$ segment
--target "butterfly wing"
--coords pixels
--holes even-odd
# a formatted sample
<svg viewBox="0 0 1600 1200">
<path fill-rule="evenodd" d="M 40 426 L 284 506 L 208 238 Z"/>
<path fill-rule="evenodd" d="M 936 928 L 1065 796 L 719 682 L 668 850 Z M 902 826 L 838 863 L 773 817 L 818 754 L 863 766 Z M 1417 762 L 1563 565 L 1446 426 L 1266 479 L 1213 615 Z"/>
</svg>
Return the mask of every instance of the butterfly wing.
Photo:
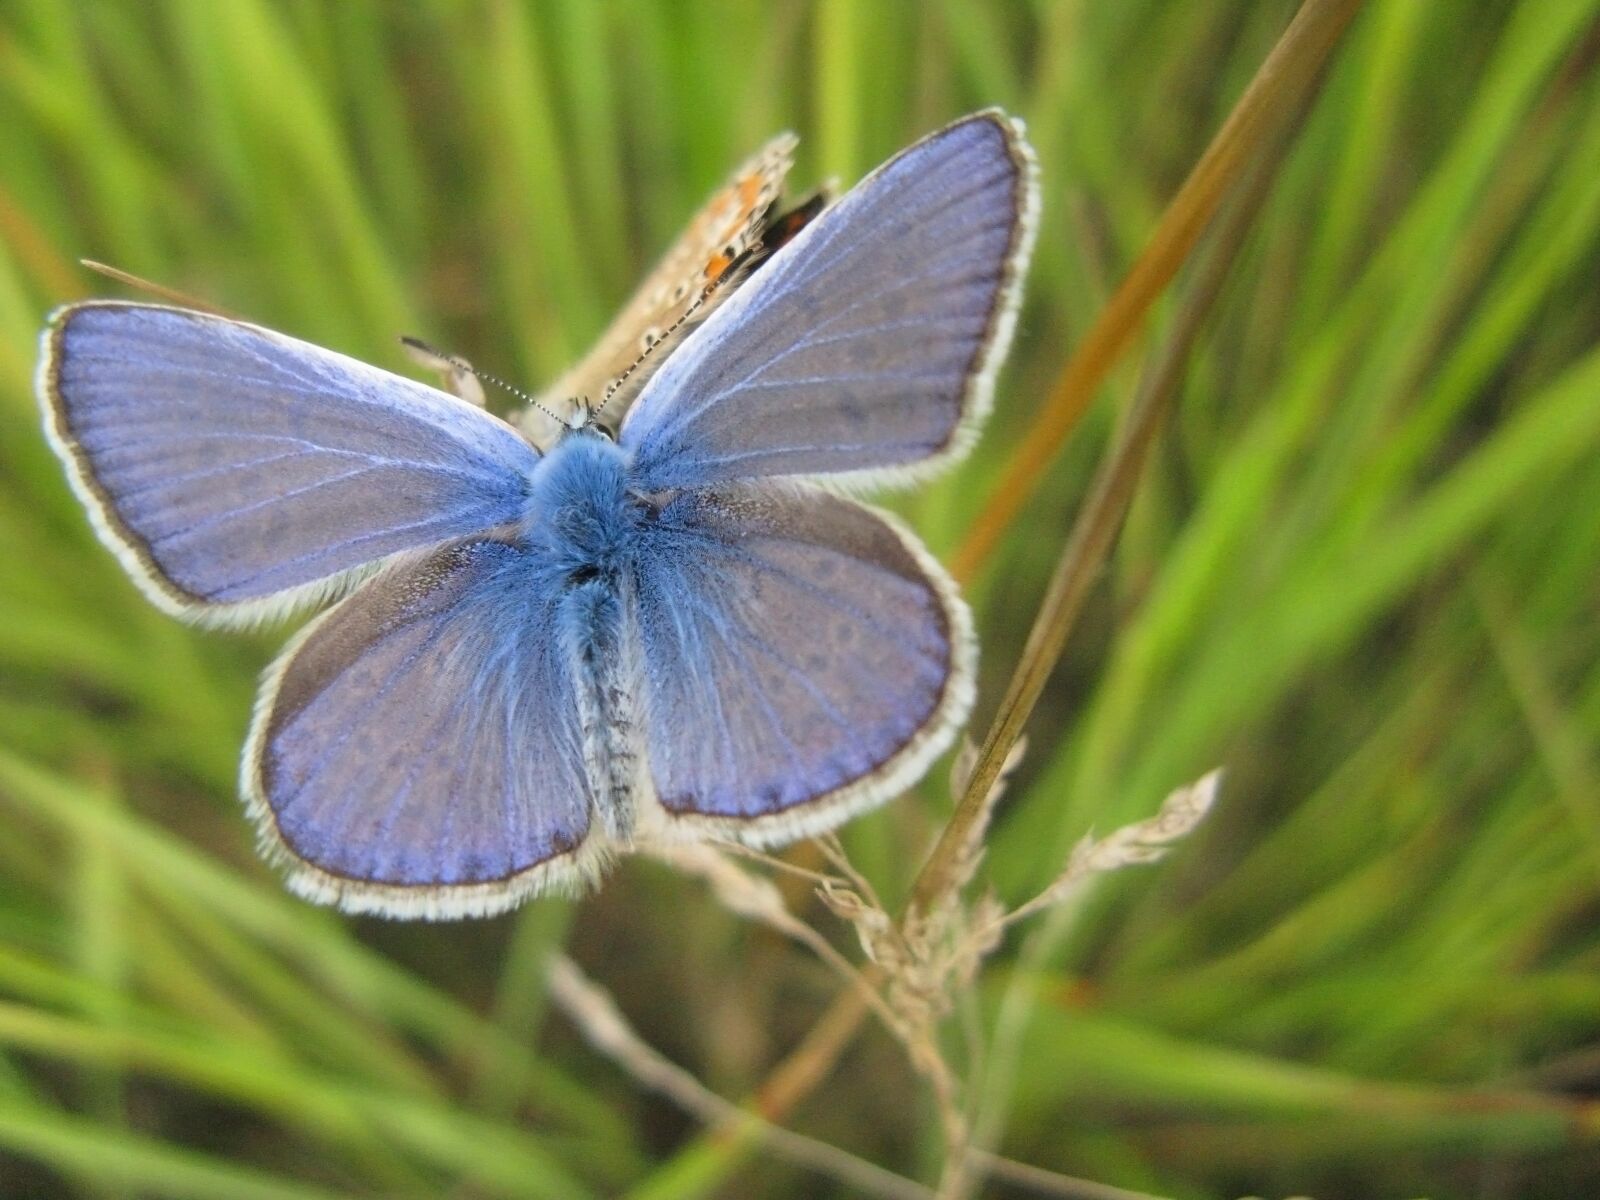
<svg viewBox="0 0 1600 1200">
<path fill-rule="evenodd" d="M 796 140 L 792 133 L 776 136 L 740 167 L 694 216 L 682 234 L 637 289 L 588 354 L 542 392 L 540 402 L 556 413 L 567 413 L 573 400 L 582 398 L 598 408 L 626 378 L 631 378 L 647 353 L 652 357 L 668 348 L 659 345 L 679 324 L 705 293 L 742 255 L 758 244 L 792 163 Z M 544 439 L 560 431 L 536 409 L 531 407 L 520 419 L 533 435 Z M 620 419 L 625 407 L 621 396 L 606 409 L 609 419 Z"/>
<path fill-rule="evenodd" d="M 600 839 L 589 839 L 591 799 L 572 664 L 563 655 L 558 594 L 519 546 L 492 539 L 470 539 L 389 569 L 311 623 L 268 672 L 245 753 L 241 787 L 269 857 L 287 864 L 292 888 L 315 901 L 398 916 L 452 917 L 500 912 L 536 892 L 590 879 L 599 868 Z"/>
<path fill-rule="evenodd" d="M 768 475 L 852 475 L 876 483 L 888 469 L 930 469 L 958 455 L 987 409 L 994 371 L 1006 351 L 1030 240 L 1035 193 L 1031 154 L 1012 120 L 987 111 L 956 123 L 887 162 L 804 229 L 685 341 L 645 386 L 621 432 L 643 485 L 661 489 Z"/>
<path fill-rule="evenodd" d="M 887 516 L 858 503 L 808 487 L 763 486 L 683 493 L 667 504 L 642 542 L 635 592 L 646 755 L 662 821 L 674 829 L 766 845 L 821 831 L 907 788 L 947 746 L 971 709 L 975 652 L 969 613 L 948 577 L 911 534 Z"/>
<path fill-rule="evenodd" d="M 988 111 L 963 119 L 899 154 L 807 225 L 671 355 L 642 391 L 621 431 L 642 487 L 657 490 L 773 475 L 828 476 L 869 483 L 938 467 L 962 453 L 989 405 L 993 375 L 1008 345 L 1031 238 L 1036 197 L 1032 157 L 1014 121 Z"/>
<path fill-rule="evenodd" d="M 48 434 L 103 538 L 155 602 L 178 615 L 210 621 L 251 620 L 332 592 L 376 560 L 513 521 L 521 510 L 537 453 L 511 426 L 442 392 L 299 341 L 227 318 L 146 304 L 93 302 L 60 310 L 46 332 L 38 386 Z"/>
</svg>

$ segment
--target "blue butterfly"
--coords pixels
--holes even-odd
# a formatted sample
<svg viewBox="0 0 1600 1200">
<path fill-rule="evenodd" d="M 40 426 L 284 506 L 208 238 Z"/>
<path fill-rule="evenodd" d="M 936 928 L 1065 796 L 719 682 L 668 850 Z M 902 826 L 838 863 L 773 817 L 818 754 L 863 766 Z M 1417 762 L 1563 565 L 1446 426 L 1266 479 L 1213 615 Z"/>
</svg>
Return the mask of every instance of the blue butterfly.
<svg viewBox="0 0 1600 1200">
<path fill-rule="evenodd" d="M 909 787 L 948 746 L 972 706 L 975 648 L 970 615 L 947 574 L 901 522 L 840 493 L 918 479 L 959 458 L 977 434 L 1012 328 L 1037 205 L 1032 156 L 1017 123 L 992 110 L 965 118 L 903 151 L 814 218 L 668 350 L 612 437 L 595 422 L 574 422 L 544 451 L 510 424 L 438 390 L 238 320 L 153 304 L 95 301 L 60 309 L 46 330 L 38 385 L 49 437 L 102 538 L 156 605 L 187 619 L 236 626 L 344 597 L 303 629 L 266 673 L 243 757 L 241 789 L 264 848 L 300 895 L 354 911 L 437 918 L 497 913 L 538 892 L 592 882 L 610 855 L 649 840 L 722 839 L 766 846 L 821 832 Z"/>
</svg>

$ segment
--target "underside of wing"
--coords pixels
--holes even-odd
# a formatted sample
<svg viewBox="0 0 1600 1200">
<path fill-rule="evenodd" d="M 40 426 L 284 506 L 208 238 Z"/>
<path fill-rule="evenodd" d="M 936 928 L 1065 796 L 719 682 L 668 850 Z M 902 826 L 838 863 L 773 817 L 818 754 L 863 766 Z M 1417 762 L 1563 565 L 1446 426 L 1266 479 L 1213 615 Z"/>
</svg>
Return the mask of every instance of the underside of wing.
<svg viewBox="0 0 1600 1200">
<path fill-rule="evenodd" d="M 819 832 L 910 787 L 948 745 L 971 708 L 975 652 L 968 613 L 947 576 L 906 529 L 871 508 L 812 489 L 766 487 L 680 497 L 664 509 L 639 569 L 637 604 L 648 767 L 668 837 L 694 832 L 765 845 Z"/>
<path fill-rule="evenodd" d="M 962 454 L 989 407 L 995 372 L 1009 341 L 1032 235 L 1036 194 L 1032 156 L 1015 121 L 990 111 L 966 118 L 902 152 L 810 222 L 672 354 L 644 388 L 622 429 L 621 442 L 634 454 L 636 476 L 648 488 L 698 487 L 765 476 L 825 477 L 843 483 L 882 484 L 938 468 Z"/>
<path fill-rule="evenodd" d="M 682 323 L 710 287 L 760 241 L 792 164 L 796 140 L 791 133 L 773 138 L 734 172 L 725 184 L 710 197 L 585 356 L 542 392 L 539 402 L 555 413 L 566 414 L 576 399 L 595 407 L 606 405 L 607 420 L 619 422 L 627 406 L 618 389 L 626 385 L 630 390 L 643 382 L 645 360 L 663 356 L 671 348 L 662 341 L 682 336 Z M 560 430 L 536 408 L 530 408 L 518 419 L 541 443 Z"/>
<path fill-rule="evenodd" d="M 228 318 L 146 304 L 91 302 L 59 311 L 46 333 L 38 383 L 48 434 L 102 536 L 153 600 L 175 614 L 208 621 L 252 620 L 337 590 L 363 569 L 397 553 L 430 546 L 512 521 L 520 514 L 537 451 L 509 425 L 444 393 L 323 349 Z"/>
<path fill-rule="evenodd" d="M 499 912 L 542 890 L 575 888 L 593 877 L 601 865 L 601 839 L 590 837 L 591 794 L 573 670 L 560 648 L 558 603 L 522 548 L 497 540 L 464 541 L 381 574 L 311 624 L 269 672 L 258 705 L 242 769 L 242 790 L 269 857 L 287 865 L 291 887 L 310 899 L 351 910 L 439 918 Z"/>
</svg>

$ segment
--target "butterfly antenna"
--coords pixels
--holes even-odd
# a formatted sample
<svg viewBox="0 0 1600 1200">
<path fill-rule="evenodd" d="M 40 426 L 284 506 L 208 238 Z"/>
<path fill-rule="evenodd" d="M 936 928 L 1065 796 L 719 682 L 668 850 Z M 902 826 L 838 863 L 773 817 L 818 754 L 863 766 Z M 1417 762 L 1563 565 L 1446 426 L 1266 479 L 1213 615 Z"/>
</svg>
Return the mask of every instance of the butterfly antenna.
<svg viewBox="0 0 1600 1200">
<path fill-rule="evenodd" d="M 235 314 L 179 291 L 154 282 L 121 269 L 95 260 L 85 258 L 78 260 L 83 267 L 132 288 L 177 305 L 233 320 L 243 320 Z"/>
<path fill-rule="evenodd" d="M 494 384 L 526 402 L 564 427 L 571 428 L 568 422 L 547 408 L 535 397 L 526 391 L 494 375 L 473 366 L 461 357 L 441 351 L 418 338 L 403 335 L 400 339 L 402 344 L 439 360 L 482 381 Z"/>
<path fill-rule="evenodd" d="M 757 246 L 751 246 L 741 253 L 713 280 L 706 285 L 695 300 L 660 336 L 656 338 L 632 364 L 609 384 L 599 404 L 591 410 L 591 420 L 597 420 L 609 402 L 622 388 L 625 383 L 652 354 L 665 345 L 676 331 L 694 318 L 699 311 L 722 286 L 741 274 L 744 268 L 754 257 Z"/>
</svg>

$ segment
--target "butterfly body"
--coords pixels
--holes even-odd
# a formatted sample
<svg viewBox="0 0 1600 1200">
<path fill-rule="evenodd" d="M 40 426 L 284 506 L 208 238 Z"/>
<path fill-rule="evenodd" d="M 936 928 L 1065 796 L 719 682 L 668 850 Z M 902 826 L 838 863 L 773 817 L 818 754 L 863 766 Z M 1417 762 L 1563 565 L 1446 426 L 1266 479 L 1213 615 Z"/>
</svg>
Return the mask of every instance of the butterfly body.
<svg viewBox="0 0 1600 1200">
<path fill-rule="evenodd" d="M 264 678 L 242 760 L 241 790 L 267 856 L 287 866 L 291 887 L 311 899 L 394 916 L 451 917 L 499 912 L 540 891 L 592 883 L 609 857 L 647 842 L 713 838 L 767 846 L 828 829 L 910 787 L 948 746 L 972 706 L 975 650 L 970 613 L 944 571 L 904 524 L 846 494 L 920 476 L 960 455 L 985 413 L 1014 317 L 1035 206 L 1032 161 L 1016 123 L 992 111 L 961 120 L 903 152 L 834 204 L 785 229 L 768 259 L 660 356 L 611 437 L 592 422 L 534 436 L 450 395 L 292 338 L 224 317 L 151 305 L 96 301 L 60 310 L 45 333 L 38 383 L 47 434 L 100 535 L 155 603 L 190 620 L 239 625 L 337 598 L 298 633 Z M 741 228 L 765 207 L 764 191 L 735 206 Z"/>
<path fill-rule="evenodd" d="M 637 686 L 628 649 L 632 642 L 629 612 L 642 533 L 654 516 L 654 505 L 631 489 L 623 452 L 611 439 L 591 429 L 570 430 L 557 442 L 535 473 L 525 534 L 535 573 L 548 570 L 561 597 L 557 623 L 562 651 L 569 661 L 579 713 L 584 759 L 593 806 L 591 818 L 617 848 L 630 848 L 634 839 L 637 748 Z M 551 584 L 530 580 L 532 592 L 551 590 Z"/>
</svg>

